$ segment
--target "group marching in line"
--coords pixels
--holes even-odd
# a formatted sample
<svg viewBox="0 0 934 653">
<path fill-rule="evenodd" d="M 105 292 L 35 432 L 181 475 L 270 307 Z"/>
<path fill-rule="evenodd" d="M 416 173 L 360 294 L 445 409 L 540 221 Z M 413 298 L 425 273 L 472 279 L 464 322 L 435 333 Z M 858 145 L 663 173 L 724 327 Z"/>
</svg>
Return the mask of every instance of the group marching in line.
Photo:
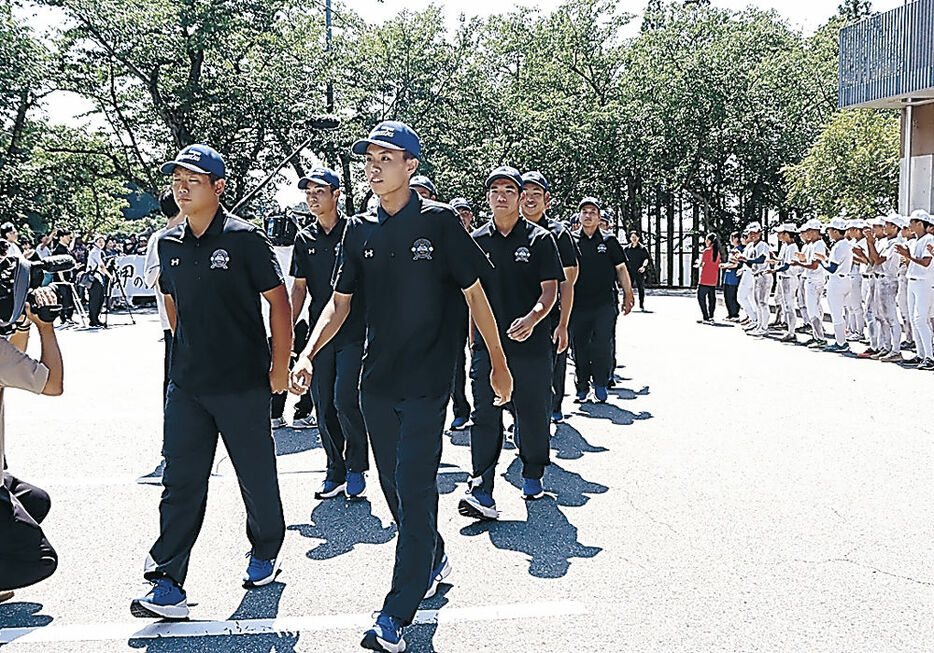
<svg viewBox="0 0 934 653">
<path fill-rule="evenodd" d="M 763 337 L 772 331 L 783 334 L 777 339 L 829 352 L 850 352 L 850 341 L 859 341 L 868 345 L 857 357 L 915 365 L 922 370 L 934 370 L 932 327 L 934 316 L 934 219 L 927 211 L 919 209 L 906 216 L 894 213 L 869 220 L 835 218 L 825 223 L 813 218 L 799 226 L 787 222 L 773 229 L 779 244 L 777 253 L 766 243 L 760 223 L 750 223 L 742 234 L 733 233 L 728 260 L 719 263 L 706 253 L 700 266 L 716 280 L 716 267 L 724 270 L 725 297 L 730 320 L 740 323 L 748 335 Z M 833 333 L 824 333 L 824 295 L 832 319 Z M 772 320 L 769 299 L 773 284 L 777 313 Z M 702 305 L 705 321 L 712 321 L 714 311 Z M 796 334 L 803 331 L 811 336 L 801 343 Z M 916 354 L 907 358 L 903 352 L 913 350 Z M 798 328 L 799 313 L 805 323 Z M 715 250 L 708 236 L 708 250 Z M 740 317 L 740 306 L 746 317 Z"/>
<path fill-rule="evenodd" d="M 246 589 L 265 585 L 277 578 L 285 529 L 270 416 L 270 399 L 288 389 L 313 403 L 328 470 L 315 498 L 364 498 L 370 453 L 398 534 L 391 587 L 360 645 L 373 651 L 405 651 L 404 628 L 411 624 L 421 601 L 432 596 L 452 569 L 438 525 L 438 474 L 448 402 L 453 402 L 453 430 L 470 427 L 471 471 L 458 511 L 470 519 L 495 520 L 494 479 L 504 440 L 504 409 L 514 416 L 513 436 L 522 465 L 522 497 L 532 502 L 545 494 L 552 422 L 562 422 L 567 350 L 574 352 L 576 402 L 605 402 L 614 377 L 616 319 L 633 308 L 632 268 L 642 300 L 648 255 L 635 233 L 626 249 L 601 224 L 601 200 L 585 196 L 571 222 L 563 224 L 546 214 L 551 202 L 550 184 L 541 172 L 499 167 L 489 173 L 484 186 L 492 219 L 472 231 L 473 209 L 463 196 L 441 204 L 431 180 L 416 174 L 422 152 L 419 136 L 403 122 L 386 121 L 353 146 L 379 204 L 351 218 L 338 212 L 341 182 L 335 171 L 317 167 L 298 182 L 315 220 L 296 235 L 289 272 L 296 279 L 289 294 L 279 260 L 263 230 L 227 212 L 220 203 L 227 173 L 222 156 L 206 145 L 188 146 L 161 168 L 170 177 L 179 215 L 158 235 L 149 278 L 160 287 L 169 329 L 164 413 L 164 465 L 159 536 L 148 553 L 144 574 L 152 590 L 130 604 L 134 616 L 183 619 L 189 614 L 185 582 L 192 549 L 202 525 L 214 452 L 220 434 L 234 466 L 246 509 L 250 561 L 241 582 Z M 307 298 L 309 334 L 293 344 L 293 327 L 303 317 Z M 261 296 L 268 304 L 269 337 L 262 317 Z M 470 378 L 473 409 L 464 391 Z"/>
</svg>

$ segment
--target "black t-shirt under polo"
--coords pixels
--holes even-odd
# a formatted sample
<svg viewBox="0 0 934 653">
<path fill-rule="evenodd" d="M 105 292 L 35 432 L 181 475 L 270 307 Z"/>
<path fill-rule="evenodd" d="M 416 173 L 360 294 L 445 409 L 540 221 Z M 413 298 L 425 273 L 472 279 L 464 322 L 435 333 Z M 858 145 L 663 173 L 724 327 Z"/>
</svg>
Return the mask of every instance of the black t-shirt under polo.
<svg viewBox="0 0 934 653">
<path fill-rule="evenodd" d="M 550 232 L 524 219 L 519 219 L 509 234 L 503 235 L 492 220 L 472 233 L 473 238 L 488 257 L 494 268 L 481 275 L 481 282 L 492 306 L 507 357 L 548 355 L 551 351 L 551 335 L 547 316 L 537 324 L 529 338 L 519 343 L 505 335 L 512 323 L 530 312 L 542 294 L 541 282 L 553 280 L 562 281 L 565 277 L 555 240 Z M 476 346 L 483 346 L 481 338 L 475 338 Z"/>
<path fill-rule="evenodd" d="M 284 283 L 281 270 L 271 244 L 262 230 L 228 213 L 221 207 L 202 237 L 194 237 L 186 222 L 166 231 L 159 239 L 160 290 L 173 298 L 177 315 L 169 376 L 181 389 L 198 394 L 221 394 L 268 386 L 271 359 L 260 303 L 260 295 Z"/>
<path fill-rule="evenodd" d="M 291 275 L 306 280 L 307 290 L 310 296 L 309 309 L 309 327 L 313 328 L 331 296 L 338 252 L 347 222 L 347 218 L 341 217 L 330 232 L 326 232 L 317 222 L 300 231 L 296 237 L 293 251 Z M 363 292 L 354 294 L 351 306 L 351 311 L 338 333 L 332 341 L 338 346 L 351 342 L 363 341 L 365 334 L 365 326 L 363 312 Z"/>
<path fill-rule="evenodd" d="M 472 286 L 489 263 L 464 228 L 457 213 L 448 205 L 423 199 L 412 190 L 408 204 L 396 214 L 390 216 L 382 208 L 356 216 L 348 221 L 339 255 L 334 289 L 347 295 L 363 290 L 367 337 L 361 382 L 361 390 L 397 398 L 441 397 L 450 393 L 458 345 L 456 323 L 459 307 L 464 301 L 462 290 Z"/>
<path fill-rule="evenodd" d="M 575 285 L 574 300 L 574 308 L 592 308 L 604 305 L 615 305 L 618 295 L 616 266 L 626 261 L 623 250 L 615 236 L 598 228 L 590 238 L 582 229 L 574 235 L 580 253 L 578 278 Z"/>
</svg>

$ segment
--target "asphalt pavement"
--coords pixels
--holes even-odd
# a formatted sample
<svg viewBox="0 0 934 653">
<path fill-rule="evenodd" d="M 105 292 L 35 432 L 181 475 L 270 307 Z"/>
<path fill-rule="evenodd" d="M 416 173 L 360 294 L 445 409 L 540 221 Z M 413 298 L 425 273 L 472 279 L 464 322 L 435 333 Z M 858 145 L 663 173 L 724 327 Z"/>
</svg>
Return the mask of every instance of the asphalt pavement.
<svg viewBox="0 0 934 653">
<path fill-rule="evenodd" d="M 697 302 L 691 297 L 649 295 L 646 313 L 636 311 L 618 322 L 619 383 L 606 405 L 565 403 L 567 422 L 556 427 L 544 499 L 528 503 L 520 498 L 520 471 L 514 448 L 503 451 L 495 497 L 503 514 L 497 523 L 475 523 L 456 514 L 469 467 L 469 431 L 447 435 L 440 475 L 440 525 L 454 571 L 406 632 L 410 652 L 791 651 L 934 651 L 934 408 L 934 374 L 748 337 L 735 327 L 696 325 Z M 10 390 L 5 394 L 9 469 L 50 491 L 54 506 L 43 528 L 61 556 L 55 576 L 0 605 L 0 645 L 12 652 L 122 651 L 183 652 L 354 651 L 389 585 L 396 532 L 372 472 L 369 502 L 315 501 L 312 494 L 323 477 L 324 456 L 316 431 L 279 430 L 275 433 L 287 530 L 278 582 L 249 592 L 239 586 L 247 549 L 242 502 L 230 463 L 219 448 L 205 520 L 186 585 L 193 606 L 189 623 L 163 624 L 132 618 L 128 602 L 148 589 L 141 581 L 143 559 L 157 534 L 161 427 L 162 342 L 157 316 L 146 312 L 134 326 L 115 314 L 107 331 L 59 331 L 66 367 L 64 396 L 53 399 Z"/>
</svg>

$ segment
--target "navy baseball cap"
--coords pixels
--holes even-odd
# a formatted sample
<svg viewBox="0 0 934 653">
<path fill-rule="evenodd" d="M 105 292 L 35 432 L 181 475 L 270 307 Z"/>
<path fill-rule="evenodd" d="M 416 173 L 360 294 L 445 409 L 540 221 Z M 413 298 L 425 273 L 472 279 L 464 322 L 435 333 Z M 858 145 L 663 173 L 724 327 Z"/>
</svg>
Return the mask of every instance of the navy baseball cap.
<svg viewBox="0 0 934 653">
<path fill-rule="evenodd" d="M 602 211 L 602 206 L 600 202 L 597 198 L 588 196 L 583 198 L 579 203 L 578 208 L 580 211 L 584 206 L 589 204 L 595 206 L 598 210 Z"/>
<path fill-rule="evenodd" d="M 546 192 L 550 192 L 550 186 L 544 175 L 538 171 L 529 171 L 522 175 L 523 184 L 529 184 L 529 183 L 537 185 L 544 189 Z"/>
<path fill-rule="evenodd" d="M 420 139 L 416 132 L 404 123 L 397 121 L 383 121 L 372 130 L 367 138 L 356 141 L 352 147 L 352 153 L 359 155 L 364 155 L 369 145 L 377 145 L 388 149 L 408 152 L 416 158 L 420 158 Z"/>
<path fill-rule="evenodd" d="M 160 167 L 160 171 L 166 175 L 172 174 L 176 167 L 181 167 L 202 174 L 213 174 L 224 180 L 226 176 L 226 169 L 224 161 L 220 154 L 212 148 L 205 145 L 197 144 L 188 146 L 181 150 L 173 161 L 166 162 Z"/>
<path fill-rule="evenodd" d="M 494 182 L 501 179 L 505 179 L 514 183 L 521 192 L 523 188 L 523 181 L 522 176 L 517 169 L 509 166 L 502 166 L 491 171 L 485 183 L 485 187 L 488 191 Z"/>
<path fill-rule="evenodd" d="M 427 176 L 421 175 L 415 175 L 410 179 L 409 186 L 412 187 L 420 187 L 429 191 L 432 196 L 437 196 L 436 190 L 432 182 Z"/>
<path fill-rule="evenodd" d="M 464 208 L 472 212 L 472 208 L 468 200 L 462 197 L 457 197 L 459 198 L 454 198 L 451 202 L 451 206 L 456 209 Z"/>
<path fill-rule="evenodd" d="M 340 189 L 340 180 L 336 173 L 330 169 L 322 167 L 318 167 L 311 170 L 307 176 L 299 180 L 298 184 L 298 188 L 304 190 L 309 184 L 328 185 L 334 190 Z"/>
</svg>

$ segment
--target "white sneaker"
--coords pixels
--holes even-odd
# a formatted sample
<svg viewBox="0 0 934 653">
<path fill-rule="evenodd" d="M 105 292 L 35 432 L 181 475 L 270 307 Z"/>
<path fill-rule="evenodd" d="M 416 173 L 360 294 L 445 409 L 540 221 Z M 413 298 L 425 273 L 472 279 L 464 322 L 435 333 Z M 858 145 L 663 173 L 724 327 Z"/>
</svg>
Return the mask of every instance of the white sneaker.
<svg viewBox="0 0 934 653">
<path fill-rule="evenodd" d="M 272 429 L 278 429 L 286 427 L 288 425 L 284 417 L 280 417 L 276 418 L 271 418 L 271 425 Z"/>
</svg>

